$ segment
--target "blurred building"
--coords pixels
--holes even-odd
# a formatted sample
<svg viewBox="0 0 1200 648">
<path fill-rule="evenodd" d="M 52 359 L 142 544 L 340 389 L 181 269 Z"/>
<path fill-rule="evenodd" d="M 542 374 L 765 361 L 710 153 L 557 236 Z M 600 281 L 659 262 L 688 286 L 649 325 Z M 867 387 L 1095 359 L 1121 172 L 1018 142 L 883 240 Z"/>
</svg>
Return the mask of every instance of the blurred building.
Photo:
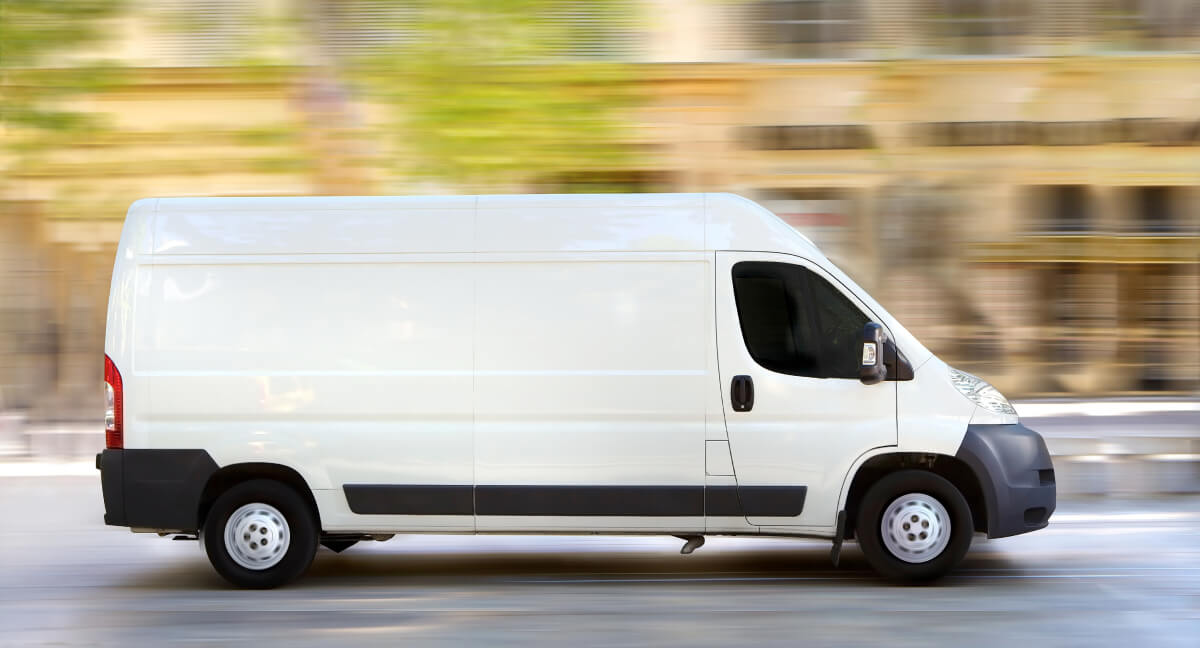
<svg viewBox="0 0 1200 648">
<path fill-rule="evenodd" d="M 628 61 L 636 73 L 627 81 L 647 98 L 628 118 L 630 159 L 610 167 L 572 169 L 511 187 L 516 191 L 735 191 L 761 201 L 810 236 L 942 356 L 1017 395 L 1196 394 L 1200 376 L 1200 0 L 760 0 L 631 0 L 627 19 L 601 24 L 578 2 L 544 18 L 578 23 L 580 38 L 562 44 L 562 59 Z M 128 67 L 120 86 L 73 98 L 75 108 L 107 116 L 110 128 L 97 136 L 59 144 L 33 162 L 10 165 L 0 229 L 0 407 L 27 410 L 34 419 L 94 418 L 109 275 L 119 225 L 130 200 L 147 195 L 290 195 L 339 192 L 407 193 L 431 190 L 390 174 L 380 152 L 329 142 L 382 119 L 369 101 L 346 102 L 344 87 L 315 83 L 302 56 L 289 65 L 229 65 L 228 52 L 252 39 L 271 49 L 273 31 L 251 9 L 284 1 L 208 0 L 188 4 L 209 18 L 179 30 L 163 27 L 182 3 L 143 3 L 132 15 L 114 21 L 110 56 Z M 344 3 L 349 16 L 330 36 L 339 52 L 405 39 L 413 3 Z M 312 128 L 313 114 L 336 121 L 336 129 Z M 474 189 L 439 185 L 437 192 Z"/>
<path fill-rule="evenodd" d="M 1078 0 L 1050 3 L 1015 0 L 779 0 L 741 3 L 659 0 L 659 22 L 650 56 L 664 63 L 656 71 L 661 105 L 649 133 L 677 132 L 653 168 L 670 173 L 684 189 L 727 188 L 755 197 L 807 232 L 943 357 L 1021 395 L 1081 395 L 1195 392 L 1200 383 L 1200 2 L 1193 0 Z"/>
</svg>

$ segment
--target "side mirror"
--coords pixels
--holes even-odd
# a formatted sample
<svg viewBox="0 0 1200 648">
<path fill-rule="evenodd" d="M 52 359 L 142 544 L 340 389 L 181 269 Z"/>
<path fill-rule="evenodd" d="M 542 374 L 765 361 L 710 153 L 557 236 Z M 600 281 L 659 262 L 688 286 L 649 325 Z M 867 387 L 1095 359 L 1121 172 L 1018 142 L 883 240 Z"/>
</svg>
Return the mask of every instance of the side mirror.
<svg viewBox="0 0 1200 648">
<path fill-rule="evenodd" d="M 880 323 L 870 322 L 864 326 L 859 375 L 861 383 L 869 385 L 876 384 L 885 380 L 887 376 L 887 369 L 884 363 L 884 333 Z"/>
</svg>

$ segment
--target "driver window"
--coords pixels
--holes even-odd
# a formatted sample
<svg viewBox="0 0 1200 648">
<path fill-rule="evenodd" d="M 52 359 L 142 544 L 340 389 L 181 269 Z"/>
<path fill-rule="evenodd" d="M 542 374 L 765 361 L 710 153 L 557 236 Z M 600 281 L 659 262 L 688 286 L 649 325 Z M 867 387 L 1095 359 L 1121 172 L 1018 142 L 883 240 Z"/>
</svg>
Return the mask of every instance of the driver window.
<svg viewBox="0 0 1200 648">
<path fill-rule="evenodd" d="M 848 298 L 822 278 L 803 266 L 774 262 L 741 262 L 734 265 L 732 274 L 735 300 L 744 341 L 753 359 L 764 368 L 780 373 L 808 377 L 858 379 L 859 346 L 862 329 L 869 320 Z"/>
</svg>

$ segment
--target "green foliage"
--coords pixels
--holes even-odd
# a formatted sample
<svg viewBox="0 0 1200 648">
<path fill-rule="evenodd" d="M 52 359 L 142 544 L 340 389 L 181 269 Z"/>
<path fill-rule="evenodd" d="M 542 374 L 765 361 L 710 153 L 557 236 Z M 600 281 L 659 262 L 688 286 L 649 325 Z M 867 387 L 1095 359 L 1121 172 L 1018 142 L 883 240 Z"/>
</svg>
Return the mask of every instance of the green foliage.
<svg viewBox="0 0 1200 648">
<path fill-rule="evenodd" d="M 561 172 L 613 168 L 629 154 L 622 142 L 620 111 L 634 104 L 630 65 L 603 59 L 604 38 L 620 37 L 619 26 L 631 3 L 615 0 L 598 0 L 585 4 L 548 0 L 442 0 L 419 5 L 410 39 L 348 63 L 355 80 L 367 90 L 371 99 L 388 105 L 398 163 L 405 176 L 475 184 L 526 182 Z"/>
<path fill-rule="evenodd" d="M 61 102 L 73 95 L 103 88 L 115 82 L 119 75 L 115 67 L 102 64 L 72 62 L 66 55 L 94 44 L 105 37 L 106 18 L 116 15 L 123 7 L 120 0 L 0 0 L 0 121 L 10 134 L 5 140 L 10 150 L 29 151 L 37 145 L 31 137 L 83 132 L 96 127 L 95 121 L 86 115 L 61 108 Z M 12 132 L 20 132 L 22 136 L 10 136 Z"/>
<path fill-rule="evenodd" d="M 608 55 L 612 45 L 630 37 L 636 0 L 319 0 L 293 0 L 287 3 L 247 8 L 231 16 L 235 20 L 256 20 L 254 36 L 245 47 L 231 47 L 226 62 L 239 70 L 271 70 L 270 66 L 244 66 L 250 61 L 324 66 L 309 78 L 324 78 L 351 91 L 342 93 L 323 88 L 325 105 L 310 106 L 309 124 L 340 143 L 351 120 L 341 121 L 337 116 L 355 113 L 348 104 L 363 101 L 385 107 L 386 123 L 367 135 L 375 138 L 377 159 L 407 181 L 433 180 L 458 185 L 489 185 L 522 183 L 560 173 L 614 168 L 627 158 L 628 150 L 622 143 L 620 111 L 634 103 L 631 66 Z M 206 30 L 211 17 L 181 4 L 156 13 L 161 29 Z M 355 158 L 353 145 L 336 143 L 323 154 Z"/>
<path fill-rule="evenodd" d="M 112 16 L 121 9 L 122 3 L 118 0 L 0 0 L 0 68 L 26 68 L 45 63 L 48 56 L 68 48 L 76 48 L 93 43 L 104 35 L 99 19 Z"/>
<path fill-rule="evenodd" d="M 347 102 L 382 106 L 387 117 L 377 132 L 367 133 L 386 146 L 374 147 L 375 163 L 390 166 L 407 181 L 434 180 L 456 185 L 511 185 L 610 170 L 628 163 L 623 111 L 637 104 L 632 64 L 622 60 L 621 49 L 635 28 L 635 0 L 293 0 L 287 3 L 246 6 L 234 19 L 255 21 L 251 46 L 229 48 L 228 74 L 308 82 L 305 70 L 320 69 L 320 75 L 353 90 L 348 94 L 325 94 L 337 103 L 332 114 L 351 114 Z M 114 85 L 121 79 L 119 68 L 71 63 L 70 54 L 89 52 L 109 32 L 110 20 L 124 9 L 122 0 L 0 0 L 0 102 L 9 152 L 25 157 L 56 144 L 92 139 L 104 132 L 94 120 L 69 109 L 67 99 Z M 158 29 L 201 30 L 211 29 L 211 7 L 179 5 L 169 10 L 139 7 Z M 307 121 L 310 128 L 328 129 L 336 141 L 361 122 L 330 120 L 319 105 Z M 246 144 L 294 139 L 275 131 L 248 134 Z M 362 163 L 361 150 L 347 145 L 346 162 Z M 253 60 L 271 65 L 236 65 Z"/>
</svg>

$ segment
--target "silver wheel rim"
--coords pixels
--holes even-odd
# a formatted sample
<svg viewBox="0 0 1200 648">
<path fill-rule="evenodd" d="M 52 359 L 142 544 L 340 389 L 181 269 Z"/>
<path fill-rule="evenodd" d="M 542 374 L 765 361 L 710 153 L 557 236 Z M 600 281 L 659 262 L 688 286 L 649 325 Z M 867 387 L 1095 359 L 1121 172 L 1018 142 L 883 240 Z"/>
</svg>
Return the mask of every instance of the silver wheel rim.
<svg viewBox="0 0 1200 648">
<path fill-rule="evenodd" d="M 286 554 L 290 543 L 290 530 L 284 515 L 273 506 L 262 503 L 250 503 L 239 508 L 230 516 L 225 526 L 224 537 L 226 550 L 230 556 L 238 565 L 251 570 L 266 570 L 278 564 Z"/>
<path fill-rule="evenodd" d="M 940 555 L 948 545 L 951 533 L 951 522 L 947 510 L 935 497 L 921 493 L 909 493 L 894 499 L 884 512 L 881 522 L 881 532 L 883 541 L 890 554 L 907 563 L 922 563 L 930 561 Z"/>
</svg>

